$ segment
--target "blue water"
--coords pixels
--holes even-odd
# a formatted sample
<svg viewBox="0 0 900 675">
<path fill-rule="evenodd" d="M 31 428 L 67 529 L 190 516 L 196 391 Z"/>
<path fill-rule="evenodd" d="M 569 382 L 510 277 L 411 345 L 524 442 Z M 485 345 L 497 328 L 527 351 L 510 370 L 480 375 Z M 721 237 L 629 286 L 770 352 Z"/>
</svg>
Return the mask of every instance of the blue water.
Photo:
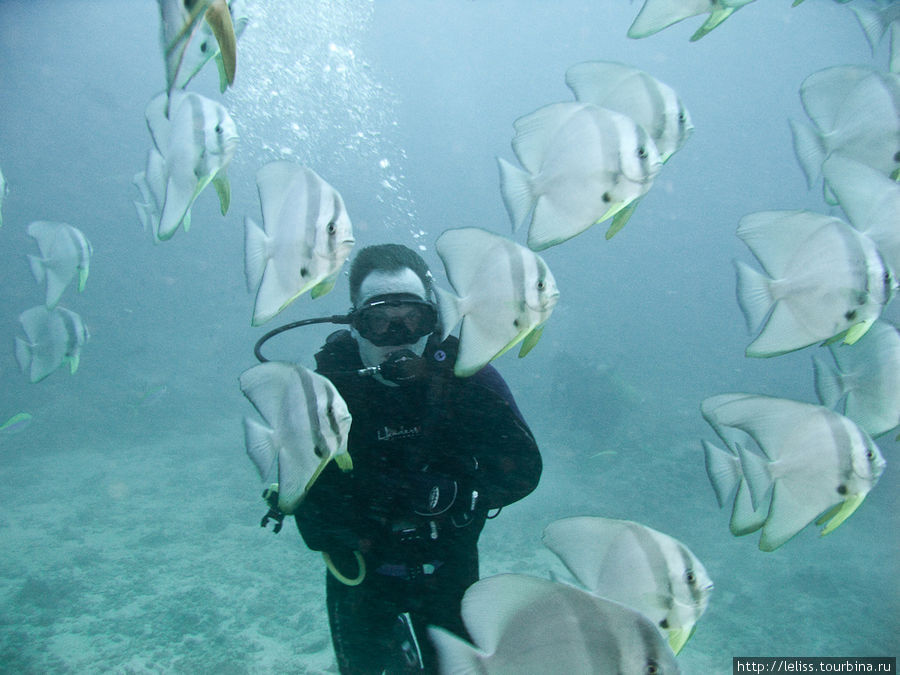
<svg viewBox="0 0 900 675">
<path fill-rule="evenodd" d="M 569 65 L 590 59 L 619 60 L 646 70 L 676 89 L 694 118 L 695 134 L 669 162 L 625 229 L 607 242 L 604 224 L 544 253 L 562 296 L 539 345 L 521 362 L 511 352 L 497 361 L 541 445 L 546 470 L 539 490 L 492 521 L 482 537 L 482 574 L 516 571 L 543 576 L 562 567 L 539 541 L 543 526 L 561 516 L 588 514 L 636 520 L 683 540 L 702 560 L 717 585 L 708 611 L 678 659 L 685 673 L 729 673 L 735 655 L 882 656 L 898 653 L 898 444 L 889 435 L 878 440 L 889 468 L 857 513 L 824 540 L 810 527 L 773 554 L 759 552 L 755 536 L 733 539 L 705 476 L 699 439 L 716 439 L 699 414 L 699 401 L 714 394 L 741 390 L 814 402 L 810 349 L 769 360 L 746 359 L 742 352 L 751 339 L 735 300 L 733 259 L 752 260 L 734 233 L 741 216 L 757 210 L 805 208 L 827 212 L 819 189 L 809 191 L 792 151 L 788 119 L 804 119 L 797 92 L 804 77 L 827 66 L 854 63 L 887 67 L 886 43 L 873 55 L 849 7 L 824 0 L 761 0 L 745 7 L 698 43 L 688 43 L 698 18 L 637 42 L 624 36 L 641 3 L 577 0 L 272 0 L 250 9 L 254 19 L 240 43 L 236 88 L 219 96 L 214 67 L 204 71 L 190 89 L 223 101 L 235 118 L 243 140 L 229 169 L 233 203 L 224 219 L 211 189 L 194 204 L 192 229 L 156 246 L 139 225 L 131 201 L 139 196 L 131 183 L 151 142 L 144 121 L 144 105 L 165 86 L 155 1 L 3 0 L 0 4 L 0 164 L 9 184 L 0 232 L 0 345 L 0 423 L 22 410 L 34 415 L 30 424 L 0 438 L 0 672 L 335 672 L 323 606 L 324 566 L 289 526 L 277 537 L 260 529 L 259 481 L 244 453 L 240 419 L 251 412 L 237 385 L 237 375 L 253 364 L 252 298 L 243 279 L 243 216 L 260 219 L 254 172 L 265 162 L 283 157 L 307 163 L 342 191 L 361 245 L 393 241 L 420 248 L 445 286 L 432 244 L 445 227 L 478 226 L 513 237 L 499 193 L 496 156 L 511 159 L 512 121 L 547 103 L 572 99 L 563 79 Z M 12 350 L 20 312 L 42 301 L 25 258 L 37 248 L 24 229 L 33 220 L 67 221 L 88 235 L 95 252 L 85 292 L 67 291 L 62 304 L 80 313 L 92 333 L 75 376 L 62 371 L 33 386 L 20 373 Z M 348 305 L 345 277 L 331 294 L 315 301 L 304 296 L 278 318 L 286 320 L 343 312 Z M 272 349 L 308 364 L 327 327 L 284 335 Z"/>
</svg>

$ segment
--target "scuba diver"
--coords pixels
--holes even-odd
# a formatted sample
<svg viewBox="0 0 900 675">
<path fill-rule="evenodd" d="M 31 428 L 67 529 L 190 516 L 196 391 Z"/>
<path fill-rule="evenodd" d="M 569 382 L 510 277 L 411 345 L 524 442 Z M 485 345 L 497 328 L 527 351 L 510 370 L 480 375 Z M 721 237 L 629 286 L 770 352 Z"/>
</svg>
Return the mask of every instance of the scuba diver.
<svg viewBox="0 0 900 675">
<path fill-rule="evenodd" d="M 536 489 L 543 466 L 538 448 L 505 382 L 490 364 L 469 378 L 455 377 L 453 370 L 458 341 L 452 336 L 442 341 L 431 274 L 422 257 L 405 246 L 389 244 L 366 247 L 356 256 L 350 270 L 350 296 L 353 308 L 348 316 L 316 320 L 349 323 L 351 328 L 333 332 L 316 356 L 317 372 L 332 380 L 353 415 L 348 446 L 354 468 L 344 474 L 330 461 L 293 516 L 307 547 L 322 552 L 327 564 L 326 597 L 332 640 L 341 674 L 416 672 L 437 672 L 436 654 L 426 632 L 429 625 L 439 626 L 470 640 L 459 613 L 463 594 L 479 577 L 477 541 L 487 519 Z"/>
</svg>

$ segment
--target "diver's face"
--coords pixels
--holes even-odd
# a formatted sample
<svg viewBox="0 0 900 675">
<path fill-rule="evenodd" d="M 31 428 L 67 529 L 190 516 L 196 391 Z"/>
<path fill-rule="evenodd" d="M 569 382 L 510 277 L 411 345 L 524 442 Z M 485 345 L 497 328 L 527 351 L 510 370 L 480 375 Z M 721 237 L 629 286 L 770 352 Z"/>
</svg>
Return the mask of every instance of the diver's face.
<svg viewBox="0 0 900 675">
<path fill-rule="evenodd" d="M 408 294 L 426 300 L 425 287 L 418 275 L 408 268 L 402 270 L 392 271 L 374 270 L 364 278 L 360 286 L 359 297 L 361 306 L 369 299 L 384 295 L 397 294 Z M 351 328 L 351 333 L 358 344 L 362 362 L 366 367 L 380 366 L 392 353 L 403 350 L 408 350 L 419 356 L 423 354 L 429 335 L 422 336 L 412 343 L 378 346 L 361 336 L 355 328 Z"/>
</svg>

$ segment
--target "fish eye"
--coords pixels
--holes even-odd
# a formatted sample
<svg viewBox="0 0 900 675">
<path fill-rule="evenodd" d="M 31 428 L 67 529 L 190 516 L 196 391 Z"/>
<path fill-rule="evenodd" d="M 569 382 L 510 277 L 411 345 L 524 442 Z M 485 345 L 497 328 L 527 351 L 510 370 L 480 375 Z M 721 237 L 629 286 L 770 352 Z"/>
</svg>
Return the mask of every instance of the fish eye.
<svg viewBox="0 0 900 675">
<path fill-rule="evenodd" d="M 694 570 L 689 569 L 685 571 L 685 579 L 687 583 L 692 585 L 697 581 L 696 576 L 693 571 Z"/>
<path fill-rule="evenodd" d="M 602 201 L 605 203 L 609 203 L 613 200 L 609 192 L 604 192 L 602 196 Z"/>
<path fill-rule="evenodd" d="M 646 664 L 645 673 L 648 675 L 657 675 L 662 671 L 656 661 L 649 659 Z"/>
<path fill-rule="evenodd" d="M 638 151 L 638 157 L 642 159 L 646 159 L 648 157 L 648 153 L 645 147 L 643 146 L 639 146 Z"/>
<path fill-rule="evenodd" d="M 314 448 L 314 452 L 317 457 L 321 458 L 325 456 L 325 454 L 323 450 L 320 446 L 316 445 Z"/>
<path fill-rule="evenodd" d="M 856 315 L 856 310 L 849 310 L 844 315 L 847 320 L 851 320 L 855 319 Z"/>
<path fill-rule="evenodd" d="M 331 221 L 327 224 L 326 228 L 326 232 L 329 234 L 335 234 L 337 230 L 336 222 L 332 221 Z"/>
<path fill-rule="evenodd" d="M 537 287 L 537 291 L 541 291 L 545 290 L 546 286 L 546 282 L 542 279 L 538 280 Z"/>
<path fill-rule="evenodd" d="M 207 51 L 209 47 L 208 48 L 208 43 L 207 41 L 203 41 L 200 46 L 200 51 L 205 54 Z"/>
<path fill-rule="evenodd" d="M 223 131 L 221 124 L 217 124 L 215 128 L 215 133 L 217 134 L 221 134 Z"/>
<path fill-rule="evenodd" d="M 870 461 L 874 460 L 876 456 L 873 450 L 869 448 L 867 448 L 865 455 L 866 459 Z"/>
<path fill-rule="evenodd" d="M 841 495 L 846 495 L 848 492 L 847 486 L 843 484 L 841 484 L 837 487 L 836 491 Z"/>
<path fill-rule="evenodd" d="M 893 160 L 894 158 L 894 162 L 896 162 L 900 163 L 900 150 L 898 150 L 894 155 Z"/>
</svg>

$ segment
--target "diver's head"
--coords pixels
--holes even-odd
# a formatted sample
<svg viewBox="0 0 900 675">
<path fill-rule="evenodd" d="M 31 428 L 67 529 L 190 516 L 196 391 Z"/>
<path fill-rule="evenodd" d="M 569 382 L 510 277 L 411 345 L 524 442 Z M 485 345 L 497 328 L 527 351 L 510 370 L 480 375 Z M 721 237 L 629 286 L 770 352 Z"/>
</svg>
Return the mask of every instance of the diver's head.
<svg viewBox="0 0 900 675">
<path fill-rule="evenodd" d="M 358 344 L 362 363 L 368 367 L 380 366 L 392 356 L 397 357 L 398 353 L 405 353 L 412 357 L 422 357 L 428 337 L 437 327 L 437 312 L 434 304 L 431 275 L 426 263 L 417 253 L 404 246 L 392 244 L 364 248 L 354 259 L 350 272 L 350 290 L 353 307 L 351 314 L 351 333 Z"/>
</svg>

